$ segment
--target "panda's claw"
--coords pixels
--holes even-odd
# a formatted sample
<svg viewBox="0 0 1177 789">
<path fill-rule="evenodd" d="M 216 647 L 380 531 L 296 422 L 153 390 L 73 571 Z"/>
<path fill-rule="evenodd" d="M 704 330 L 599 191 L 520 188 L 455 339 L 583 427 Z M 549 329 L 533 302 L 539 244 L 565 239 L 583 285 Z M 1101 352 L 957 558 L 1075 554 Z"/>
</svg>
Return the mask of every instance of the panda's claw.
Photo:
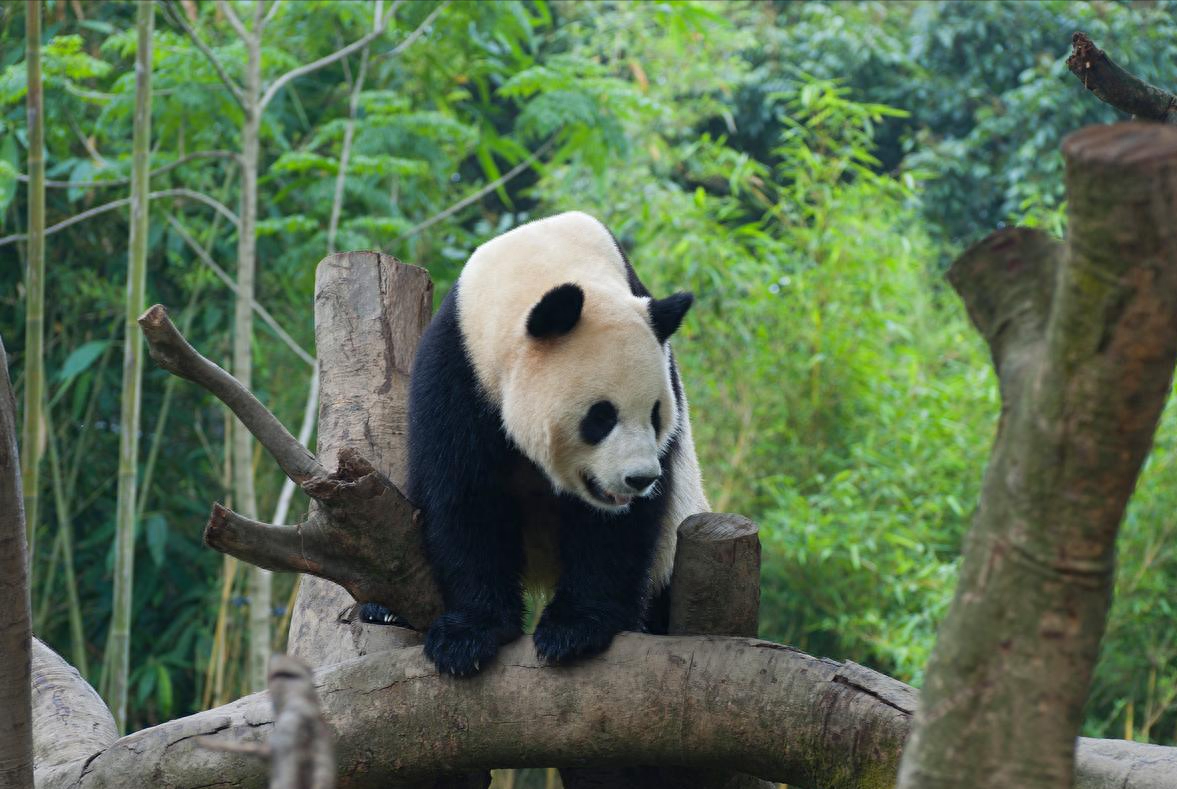
<svg viewBox="0 0 1177 789">
<path fill-rule="evenodd" d="M 496 655 L 499 647 L 499 640 L 494 629 L 477 622 L 474 618 L 459 611 L 451 611 L 437 618 L 428 631 L 425 642 L 425 654 L 435 664 L 439 671 L 457 677 L 466 677 L 474 675 Z"/>
<path fill-rule="evenodd" d="M 549 605 L 536 628 L 533 638 L 537 654 L 541 660 L 549 664 L 561 664 L 598 654 L 608 648 L 618 629 L 596 617 L 573 611 L 557 605 Z"/>
</svg>

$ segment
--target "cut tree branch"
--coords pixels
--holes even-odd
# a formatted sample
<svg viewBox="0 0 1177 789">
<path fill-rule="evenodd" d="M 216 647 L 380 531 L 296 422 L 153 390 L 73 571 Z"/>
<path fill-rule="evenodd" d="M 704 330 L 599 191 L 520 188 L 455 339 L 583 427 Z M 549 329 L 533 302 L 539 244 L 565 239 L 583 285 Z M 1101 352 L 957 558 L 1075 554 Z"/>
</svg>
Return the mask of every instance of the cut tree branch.
<svg viewBox="0 0 1177 789">
<path fill-rule="evenodd" d="M 1177 95 L 1152 85 L 1139 78 L 1117 64 L 1083 32 L 1074 32 L 1072 39 L 1072 53 L 1066 62 L 1069 69 L 1097 98 L 1113 107 L 1138 119 L 1177 125 Z"/>
<path fill-rule="evenodd" d="M 189 344 L 170 320 L 164 307 L 157 304 L 147 310 L 138 320 L 149 346 L 150 356 L 157 364 L 172 373 L 202 386 L 227 405 L 277 462 L 287 476 L 300 484 L 316 477 L 326 477 L 327 473 L 315 459 L 255 397 L 227 372 L 200 354 Z"/>
<path fill-rule="evenodd" d="M 174 11 L 171 3 L 164 0 L 162 6 L 170 19 L 184 31 L 213 67 L 218 76 L 238 105 L 244 110 L 246 109 L 243 90 L 229 75 L 221 61 L 203 40 L 185 18 L 183 13 Z"/>
<path fill-rule="evenodd" d="M 369 33 L 346 46 L 322 58 L 291 70 L 280 76 L 266 89 L 259 102 L 259 113 L 263 111 L 268 104 L 285 85 L 297 78 L 331 64 L 360 50 L 385 32 L 389 21 L 394 16 L 391 12 Z M 398 45 L 385 54 L 389 56 L 395 56 L 413 43 L 421 36 L 436 17 L 448 4 L 448 0 L 444 1 L 427 16 L 423 22 Z"/>
</svg>

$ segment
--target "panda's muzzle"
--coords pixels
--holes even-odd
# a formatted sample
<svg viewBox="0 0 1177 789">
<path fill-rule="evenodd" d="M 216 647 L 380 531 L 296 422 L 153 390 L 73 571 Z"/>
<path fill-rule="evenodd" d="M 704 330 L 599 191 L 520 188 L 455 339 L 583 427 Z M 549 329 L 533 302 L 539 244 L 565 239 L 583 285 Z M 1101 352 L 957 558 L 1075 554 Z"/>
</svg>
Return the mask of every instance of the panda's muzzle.
<svg viewBox="0 0 1177 789">
<path fill-rule="evenodd" d="M 611 507 L 623 507 L 628 506 L 634 497 L 629 495 L 619 496 L 613 495 L 605 490 L 589 472 L 582 472 L 581 477 L 586 488 L 592 497 L 601 503 Z"/>
</svg>

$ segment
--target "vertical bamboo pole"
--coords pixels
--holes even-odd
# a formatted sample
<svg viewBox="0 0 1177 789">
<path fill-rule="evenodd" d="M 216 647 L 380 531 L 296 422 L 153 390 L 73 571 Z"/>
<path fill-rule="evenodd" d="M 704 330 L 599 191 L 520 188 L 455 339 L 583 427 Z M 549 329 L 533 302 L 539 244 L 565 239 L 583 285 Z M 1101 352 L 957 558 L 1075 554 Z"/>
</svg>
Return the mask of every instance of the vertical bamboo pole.
<svg viewBox="0 0 1177 789">
<path fill-rule="evenodd" d="M 108 667 L 107 699 L 121 734 L 127 729 L 127 696 L 134 561 L 134 542 L 137 498 L 137 479 L 142 367 L 142 335 L 137 329 L 137 319 L 144 309 L 144 300 L 148 227 L 148 180 L 150 147 L 152 42 L 154 3 L 139 3 L 137 12 L 136 95 L 133 138 L 130 239 L 128 265 L 118 486 L 116 514 L 116 542 L 112 621 L 107 645 Z"/>
<path fill-rule="evenodd" d="M 42 412 L 44 385 L 43 336 L 44 312 L 44 225 L 45 184 L 43 96 L 40 51 L 42 4 L 39 0 L 26 4 L 27 131 L 28 135 L 28 253 L 26 267 L 26 311 L 24 407 L 21 444 L 21 468 L 29 563 L 31 568 L 35 545 L 35 531 L 38 519 L 39 464 L 43 442 Z"/>
<path fill-rule="evenodd" d="M 255 290 L 257 186 L 259 155 L 261 72 L 260 67 L 262 0 L 256 0 L 252 33 L 246 36 L 247 62 L 244 86 L 245 116 L 242 129 L 242 182 L 238 234 L 237 293 L 235 303 L 233 354 L 233 374 L 248 390 L 252 385 L 252 305 Z M 271 573 L 267 570 L 255 566 L 250 568 L 249 649 L 248 686 L 253 692 L 267 688 L 268 664 L 271 653 Z M 240 513 L 250 518 L 258 518 L 252 463 L 253 439 L 248 430 L 233 429 L 233 468 L 236 505 Z"/>
</svg>

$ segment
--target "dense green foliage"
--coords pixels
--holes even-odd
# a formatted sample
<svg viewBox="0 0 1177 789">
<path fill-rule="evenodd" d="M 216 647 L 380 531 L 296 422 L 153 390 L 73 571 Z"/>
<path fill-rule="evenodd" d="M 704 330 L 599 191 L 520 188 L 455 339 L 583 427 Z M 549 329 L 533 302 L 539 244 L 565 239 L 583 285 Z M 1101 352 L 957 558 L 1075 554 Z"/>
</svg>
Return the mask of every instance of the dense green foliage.
<svg viewBox="0 0 1177 789">
<path fill-rule="evenodd" d="M 759 520 L 764 543 L 763 634 L 821 654 L 853 659 L 917 683 L 953 587 L 960 542 L 975 502 L 999 404 L 986 353 L 940 273 L 961 247 L 1001 222 L 1028 221 L 1062 232 L 1060 138 L 1082 125 L 1114 118 L 1062 66 L 1072 30 L 1085 29 L 1120 62 L 1160 85 L 1176 86 L 1177 3 L 544 3 L 451 3 L 417 43 L 388 55 L 437 5 L 406 3 L 372 51 L 359 102 L 337 247 L 384 249 L 428 268 L 444 290 L 478 241 L 535 216 L 577 207 L 611 224 L 655 293 L 691 287 L 699 298 L 677 343 L 712 504 Z M 36 632 L 69 655 L 68 588 L 75 586 L 84 620 L 84 645 L 96 676 L 109 622 L 126 213 L 121 207 L 48 237 L 47 351 L 52 426 L 35 569 Z M 208 397 L 150 367 L 144 384 L 144 476 L 133 634 L 133 723 L 143 725 L 235 695 L 243 683 L 243 578 L 225 589 L 221 558 L 199 545 L 209 501 L 224 498 L 224 411 Z M 313 265 L 322 258 L 359 55 L 290 82 L 263 117 L 258 299 L 303 348 L 312 348 Z M 1177 460 L 1177 424 L 1169 413 L 1123 531 L 1118 592 L 1090 709 L 1088 732 L 1172 742 L 1177 721 L 1177 648 L 1168 589 L 1177 578 L 1177 504 L 1170 483 Z M 44 57 L 49 178 L 76 181 L 124 179 L 129 172 L 135 36 L 131 3 L 65 4 L 48 4 Z M 147 299 L 168 304 L 200 350 L 220 361 L 228 355 L 233 297 L 166 220 L 170 214 L 231 274 L 236 236 L 227 219 L 194 199 L 163 197 L 153 203 Z M 174 19 L 161 11 L 155 33 L 154 167 L 200 151 L 232 151 L 239 147 L 240 110 Z M 321 57 L 371 29 L 370 3 L 287 2 L 274 12 L 262 58 L 266 79 Z M 0 236 L 24 230 L 23 5 L 7 4 L 0 17 Z M 261 322 L 255 338 L 255 392 L 290 426 L 300 419 L 310 368 Z M 152 178 L 152 190 L 196 189 L 233 208 L 239 196 L 233 158 L 197 158 Z M 22 244 L 0 245 L 0 327 L 20 386 L 23 319 Z M 240 74 L 245 54 L 226 19 L 208 2 L 170 5 L 170 14 L 197 12 L 192 23 L 232 75 Z M 49 224 L 126 195 L 118 183 L 49 190 Z M 472 204 L 417 232 L 417 225 L 512 169 L 535 151 L 537 162 Z M 214 693 L 217 607 L 228 612 L 226 676 Z M 281 480 L 266 458 L 258 456 L 261 512 L 271 512 Z M 57 557 L 59 512 L 70 528 L 75 580 Z"/>
</svg>

